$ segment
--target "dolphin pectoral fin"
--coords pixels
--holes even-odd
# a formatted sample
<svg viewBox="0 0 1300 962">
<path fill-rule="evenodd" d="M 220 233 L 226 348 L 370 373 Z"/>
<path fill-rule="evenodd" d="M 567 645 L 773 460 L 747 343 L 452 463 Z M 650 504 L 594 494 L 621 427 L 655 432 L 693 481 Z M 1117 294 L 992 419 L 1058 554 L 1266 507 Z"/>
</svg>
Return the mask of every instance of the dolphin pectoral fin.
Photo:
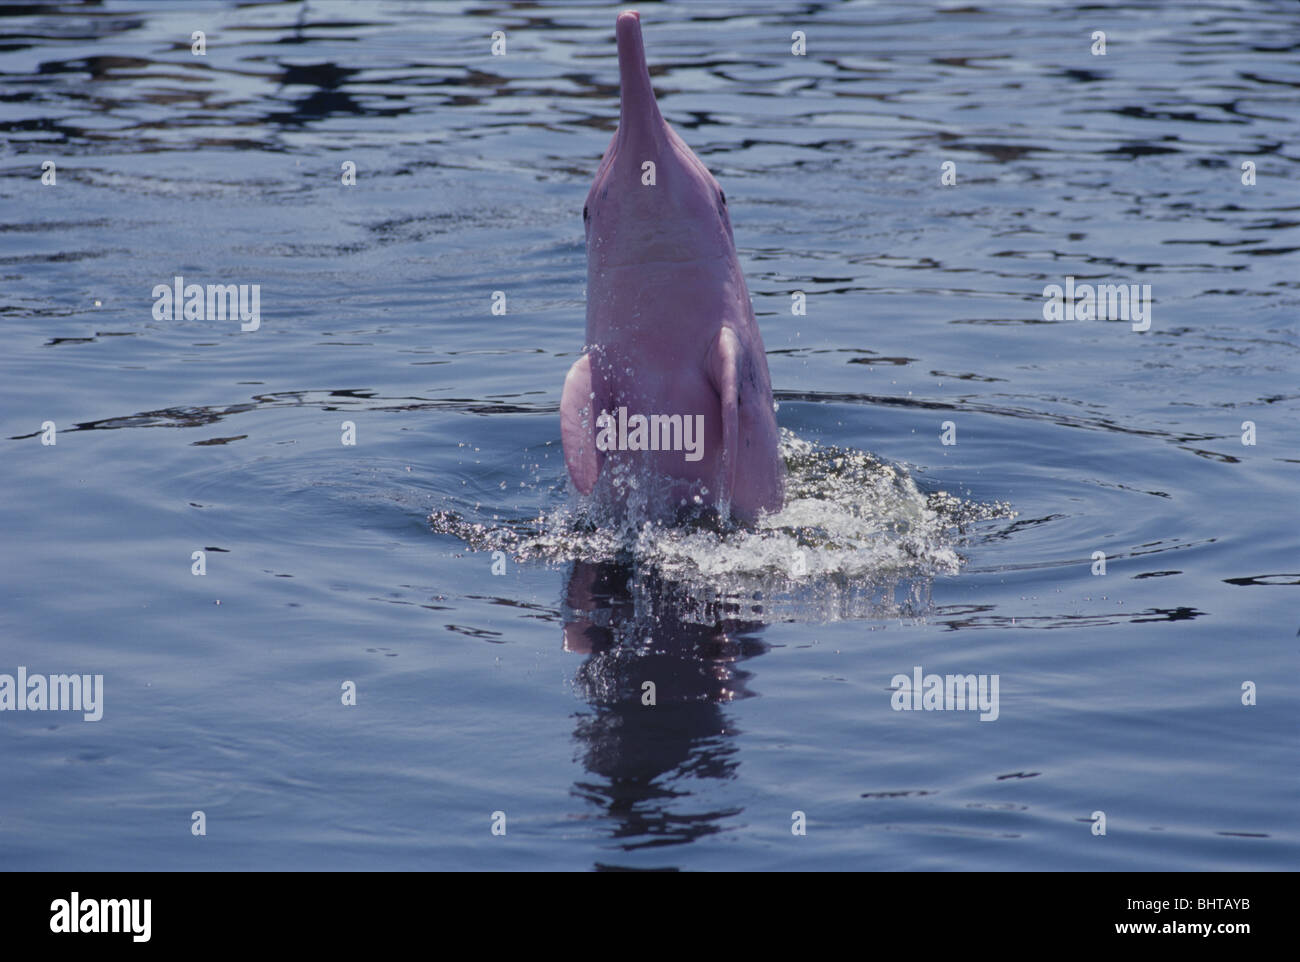
<svg viewBox="0 0 1300 962">
<path fill-rule="evenodd" d="M 604 406 L 593 390 L 589 355 L 584 355 L 570 368 L 563 388 L 561 404 L 561 419 L 562 441 L 566 465 L 572 480 L 582 494 L 590 494 L 594 487 L 604 459 L 604 453 L 596 446 L 596 420 Z"/>
<path fill-rule="evenodd" d="M 739 398 L 741 346 L 736 334 L 729 328 L 723 327 L 709 352 L 709 375 L 710 381 L 720 400 L 722 432 L 722 490 L 719 494 L 719 501 L 730 501 L 735 488 L 735 479 L 739 454 Z"/>
</svg>

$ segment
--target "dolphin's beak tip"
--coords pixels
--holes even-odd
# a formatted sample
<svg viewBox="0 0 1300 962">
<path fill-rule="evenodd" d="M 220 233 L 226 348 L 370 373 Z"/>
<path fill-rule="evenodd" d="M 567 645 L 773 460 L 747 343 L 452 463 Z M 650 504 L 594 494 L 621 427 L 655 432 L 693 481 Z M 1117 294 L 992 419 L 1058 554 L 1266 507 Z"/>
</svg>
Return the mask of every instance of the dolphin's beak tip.
<svg viewBox="0 0 1300 962">
<path fill-rule="evenodd" d="M 640 29 L 639 12 L 635 10 L 628 10 L 619 14 L 616 23 L 616 34 L 620 42 L 640 36 Z"/>
</svg>

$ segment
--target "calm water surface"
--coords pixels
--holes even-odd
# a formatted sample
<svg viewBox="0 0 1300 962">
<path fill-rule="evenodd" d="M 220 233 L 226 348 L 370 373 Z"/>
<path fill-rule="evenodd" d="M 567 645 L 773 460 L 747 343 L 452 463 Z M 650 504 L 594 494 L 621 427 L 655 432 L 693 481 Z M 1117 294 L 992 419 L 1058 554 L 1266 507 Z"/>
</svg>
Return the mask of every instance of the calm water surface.
<svg viewBox="0 0 1300 962">
<path fill-rule="evenodd" d="M 585 273 L 581 202 L 618 117 L 613 5 L 572 3 L 53 4 L 0 6 L 0 464 L 0 671 L 103 673 L 104 719 L 49 712 L 0 713 L 0 865 L 13 869 L 457 868 L 1278 869 L 1297 865 L 1297 642 L 1300 306 L 1300 8 L 1288 0 L 1208 3 L 748 3 L 641 4 L 648 53 L 663 112 L 724 185 L 771 368 L 793 480 L 791 506 L 759 531 L 612 530 L 567 491 L 557 411 L 564 374 L 582 347 Z M 890 679 L 913 671 L 998 674 L 1001 714 L 892 711 Z M 1043 319 L 1043 287 L 1067 278 L 1152 286 L 1152 323 Z M 191 282 L 260 284 L 262 323 L 154 318 L 152 289 L 179 274 Z M 490 56 L 492 31 L 507 32 L 507 56 Z M 806 31 L 808 56 L 790 55 L 792 31 Z M 940 186 L 942 162 L 956 163 L 957 186 Z M 1091 55 L 1093 30 L 1107 32 L 1106 56 Z M 794 290 L 807 292 L 807 316 L 791 315 Z M 657 683 L 658 705 L 641 705 L 643 681 Z M 192 31 L 206 31 L 206 56 L 190 53 Z M 43 161 L 56 161 L 57 185 L 40 184 Z M 356 682 L 357 706 L 341 705 L 342 682 Z"/>
</svg>

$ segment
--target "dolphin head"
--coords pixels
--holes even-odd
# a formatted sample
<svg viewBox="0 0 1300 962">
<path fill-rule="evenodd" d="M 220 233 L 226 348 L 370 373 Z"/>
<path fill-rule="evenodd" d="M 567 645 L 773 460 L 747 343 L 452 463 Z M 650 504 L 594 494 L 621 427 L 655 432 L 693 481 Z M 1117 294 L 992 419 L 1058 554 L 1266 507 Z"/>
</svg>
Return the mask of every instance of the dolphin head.
<svg viewBox="0 0 1300 962">
<path fill-rule="evenodd" d="M 608 268 L 701 261 L 736 255 L 725 195 L 711 173 L 662 117 L 650 81 L 638 12 L 626 11 L 617 18 L 616 35 L 619 60 L 621 103 L 618 129 L 603 158 L 583 208 L 591 277 Z"/>
</svg>

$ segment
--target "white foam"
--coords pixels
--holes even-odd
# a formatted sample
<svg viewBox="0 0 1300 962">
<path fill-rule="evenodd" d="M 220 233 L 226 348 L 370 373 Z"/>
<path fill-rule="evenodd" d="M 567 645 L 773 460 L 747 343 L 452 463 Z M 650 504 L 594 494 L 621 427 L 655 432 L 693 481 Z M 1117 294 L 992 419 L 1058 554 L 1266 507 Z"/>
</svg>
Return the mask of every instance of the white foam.
<svg viewBox="0 0 1300 962">
<path fill-rule="evenodd" d="M 620 478 L 609 482 L 624 489 L 626 509 L 616 512 L 605 507 L 598 491 L 592 498 L 575 498 L 525 524 L 490 524 L 468 521 L 447 510 L 430 516 L 435 531 L 455 535 L 475 550 L 505 550 L 519 561 L 625 563 L 653 573 L 659 595 L 669 586 L 675 604 L 698 607 L 703 620 L 713 616 L 719 604 L 755 620 L 813 617 L 819 619 L 908 614 L 928 605 L 930 581 L 937 575 L 957 574 L 963 561 L 958 549 L 975 522 L 1015 516 L 1006 504 L 980 504 L 940 492 L 924 494 L 907 471 L 864 452 L 816 445 L 782 429 L 781 452 L 787 466 L 787 500 L 782 512 L 761 517 L 752 529 L 724 522 L 704 511 L 676 525 L 650 520 L 645 506 L 653 504 L 656 479 Z"/>
</svg>

